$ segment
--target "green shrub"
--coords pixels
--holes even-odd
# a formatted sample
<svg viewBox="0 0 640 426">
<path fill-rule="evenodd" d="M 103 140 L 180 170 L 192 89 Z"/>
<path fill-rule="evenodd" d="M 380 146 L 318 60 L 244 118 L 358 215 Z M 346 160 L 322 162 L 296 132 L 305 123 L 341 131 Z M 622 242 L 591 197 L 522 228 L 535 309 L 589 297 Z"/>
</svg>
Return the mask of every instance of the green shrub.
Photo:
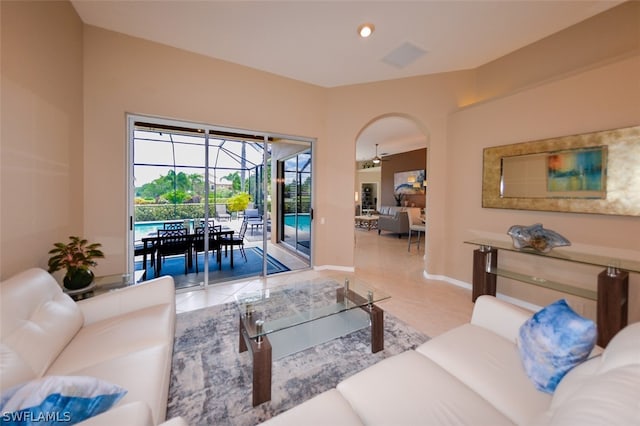
<svg viewBox="0 0 640 426">
<path fill-rule="evenodd" d="M 248 204 L 251 200 L 251 196 L 245 192 L 241 192 L 228 199 L 227 204 L 227 210 L 230 212 L 236 212 L 245 210 L 247 208 Z"/>
</svg>

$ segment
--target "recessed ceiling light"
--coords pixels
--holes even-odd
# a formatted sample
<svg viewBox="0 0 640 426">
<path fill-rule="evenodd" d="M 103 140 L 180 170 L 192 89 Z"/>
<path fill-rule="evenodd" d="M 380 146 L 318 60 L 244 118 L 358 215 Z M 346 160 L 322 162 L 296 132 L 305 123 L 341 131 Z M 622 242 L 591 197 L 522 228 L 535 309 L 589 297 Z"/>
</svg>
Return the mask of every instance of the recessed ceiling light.
<svg viewBox="0 0 640 426">
<path fill-rule="evenodd" d="M 362 38 L 366 38 L 370 36 L 374 31 L 375 30 L 375 26 L 374 25 L 369 23 L 361 24 L 358 28 L 358 33 Z"/>
</svg>

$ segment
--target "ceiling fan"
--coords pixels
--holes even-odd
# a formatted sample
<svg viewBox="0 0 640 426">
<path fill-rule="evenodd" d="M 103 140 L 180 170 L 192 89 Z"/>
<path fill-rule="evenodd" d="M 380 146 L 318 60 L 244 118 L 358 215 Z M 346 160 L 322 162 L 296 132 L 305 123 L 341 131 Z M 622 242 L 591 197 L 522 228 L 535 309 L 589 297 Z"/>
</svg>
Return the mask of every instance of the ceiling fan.
<svg viewBox="0 0 640 426">
<path fill-rule="evenodd" d="M 379 163 L 383 160 L 378 156 L 378 145 L 376 142 L 375 146 L 376 145 L 375 153 L 376 153 L 375 157 L 372 160 L 372 162 L 376 165 L 381 164 Z"/>
</svg>

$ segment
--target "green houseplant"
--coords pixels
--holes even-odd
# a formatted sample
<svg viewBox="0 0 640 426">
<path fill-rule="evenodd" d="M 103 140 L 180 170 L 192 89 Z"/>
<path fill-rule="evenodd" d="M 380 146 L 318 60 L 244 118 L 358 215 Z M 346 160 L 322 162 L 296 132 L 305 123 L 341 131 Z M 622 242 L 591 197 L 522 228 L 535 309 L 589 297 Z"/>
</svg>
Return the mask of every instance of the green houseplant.
<svg viewBox="0 0 640 426">
<path fill-rule="evenodd" d="M 101 244 L 97 243 L 89 244 L 87 240 L 74 236 L 69 236 L 70 242 L 66 243 L 59 242 L 54 244 L 55 247 L 48 252 L 53 255 L 48 261 L 49 273 L 52 273 L 62 269 L 66 269 L 66 273 L 63 280 L 64 287 L 70 290 L 76 290 L 84 288 L 90 285 L 93 281 L 94 275 L 90 268 L 97 265 L 96 258 L 104 258 L 104 253 L 100 250 Z"/>
</svg>

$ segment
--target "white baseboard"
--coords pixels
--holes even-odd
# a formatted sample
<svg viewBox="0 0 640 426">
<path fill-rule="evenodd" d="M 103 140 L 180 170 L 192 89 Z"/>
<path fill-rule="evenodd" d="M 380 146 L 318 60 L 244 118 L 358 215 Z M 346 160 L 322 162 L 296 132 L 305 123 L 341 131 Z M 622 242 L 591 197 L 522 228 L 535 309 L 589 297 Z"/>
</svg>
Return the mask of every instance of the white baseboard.
<svg viewBox="0 0 640 426">
<path fill-rule="evenodd" d="M 353 267 L 344 266 L 332 265 L 317 265 L 312 268 L 316 271 L 331 270 L 333 270 L 345 272 L 355 272 L 355 268 Z"/>
<path fill-rule="evenodd" d="M 432 280 L 443 281 L 448 283 L 472 291 L 472 284 L 443 275 L 438 275 L 430 274 L 425 270 L 423 270 L 423 276 L 425 279 Z M 515 305 L 534 312 L 539 311 L 543 307 L 497 292 L 496 297 Z M 355 272 L 355 267 L 332 265 L 320 265 L 312 267 L 315 271 L 332 270 L 347 272 Z"/>
<path fill-rule="evenodd" d="M 433 275 L 424 270 L 423 275 L 425 279 L 444 281 L 453 285 L 467 289 L 471 291 L 472 289 L 472 285 L 466 282 L 442 275 Z M 519 306 L 528 310 L 535 312 L 539 311 L 542 307 L 501 293 L 497 292 L 496 298 L 506 301 L 514 305 Z"/>
</svg>

